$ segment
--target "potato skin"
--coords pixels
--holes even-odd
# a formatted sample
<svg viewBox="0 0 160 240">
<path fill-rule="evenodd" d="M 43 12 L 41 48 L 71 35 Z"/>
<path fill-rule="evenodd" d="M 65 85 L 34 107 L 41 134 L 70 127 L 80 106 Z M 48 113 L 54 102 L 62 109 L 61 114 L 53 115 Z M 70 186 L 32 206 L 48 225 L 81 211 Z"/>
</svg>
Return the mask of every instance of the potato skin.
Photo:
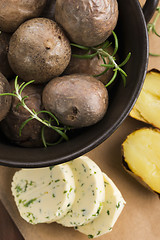
<svg viewBox="0 0 160 240">
<path fill-rule="evenodd" d="M 6 32 L 14 32 L 20 25 L 20 24 L 29 19 L 39 16 L 45 6 L 47 0 L 43 0 L 39 1 L 35 0 L 1 0 L 0 3 L 0 30 Z"/>
<path fill-rule="evenodd" d="M 76 1 L 78 0 L 57 0 L 56 3 L 55 14 L 55 18 L 58 23 L 63 27 L 68 34 L 71 41 L 86 46 L 95 46 L 105 41 L 111 34 L 117 23 L 118 15 L 118 5 L 117 0 L 87 0 L 89 1 L 82 0 Z"/>
<path fill-rule="evenodd" d="M 11 35 L 3 32 L 1 32 L 0 35 L 0 71 L 7 79 L 11 79 L 14 75 L 14 74 L 9 64 L 7 54 L 8 54 L 9 44 L 10 39 Z"/>
<path fill-rule="evenodd" d="M 92 125 L 96 123 L 102 119 L 107 110 L 108 104 L 108 93 L 106 89 L 102 83 L 95 78 L 91 76 L 79 74 L 71 74 L 73 75 L 68 75 L 61 77 L 56 78 L 50 81 L 45 87 L 42 95 L 42 99 L 45 109 L 55 114 L 61 123 L 71 126 L 75 128 L 79 128 L 88 126 Z"/>
<path fill-rule="evenodd" d="M 43 18 L 34 18 L 23 23 L 16 31 L 12 36 L 10 41 L 9 48 L 8 57 L 10 65 L 15 73 L 24 81 L 35 80 L 35 83 L 43 83 L 48 81 L 54 77 L 58 76 L 64 71 L 68 64 L 70 60 L 71 54 L 71 48 L 68 40 L 59 26 L 53 21 L 49 19 Z"/>
<path fill-rule="evenodd" d="M 18 105 L 19 101 L 16 97 L 12 97 L 12 104 L 9 113 L 8 113 L 6 118 L 1 122 L 1 129 L 5 136 L 9 139 L 11 143 L 21 146 L 26 147 L 42 147 L 43 145 L 41 138 L 41 129 L 43 125 L 39 122 L 36 120 L 32 120 L 26 124 L 24 128 L 22 130 L 21 137 L 19 134 L 20 127 L 25 120 L 29 118 L 30 118 L 30 113 L 20 105 L 17 109 L 17 103 Z M 22 93 L 22 96 L 28 96 L 28 99 L 25 100 L 26 105 L 31 109 L 33 109 L 37 112 L 38 112 L 43 109 L 44 109 L 42 104 L 41 97 L 42 92 L 43 88 L 43 85 L 36 85 L 32 84 L 25 87 Z M 57 141 L 57 140 L 59 136 L 56 132 L 48 128 L 45 128 L 45 137 L 46 141 L 51 142 Z M 12 92 L 14 89 L 14 81 L 13 79 L 10 83 Z M 42 114 L 38 115 L 44 119 L 47 119 L 46 115 Z M 24 81 L 20 81 L 18 83 L 20 84 Z"/>
<path fill-rule="evenodd" d="M 12 97 L 10 96 L 0 96 L 0 121 L 2 121 L 6 116 L 9 111 L 11 104 Z M 5 77 L 4 77 L 2 73 L 0 73 L 0 94 L 5 93 L 9 93 L 10 91 L 10 87 L 9 83 Z"/>
<path fill-rule="evenodd" d="M 78 58 L 72 56 L 69 64 L 64 72 L 64 74 L 68 74 L 66 75 L 73 74 L 77 73 L 82 74 L 80 73 L 89 75 L 94 76 L 101 74 L 106 68 L 101 66 L 101 64 L 104 64 L 103 59 L 96 56 L 92 58 L 88 59 L 84 59 Z M 112 77 L 113 75 L 113 70 L 110 68 L 107 72 L 100 76 L 97 76 L 96 78 L 106 85 Z M 72 54 L 82 55 L 85 54 L 85 51 L 80 49 L 73 49 L 72 52 Z M 107 51 L 111 54 L 113 53 L 113 48 L 109 48 Z M 109 62 L 108 58 L 105 58 L 106 64 L 110 63 Z"/>
</svg>

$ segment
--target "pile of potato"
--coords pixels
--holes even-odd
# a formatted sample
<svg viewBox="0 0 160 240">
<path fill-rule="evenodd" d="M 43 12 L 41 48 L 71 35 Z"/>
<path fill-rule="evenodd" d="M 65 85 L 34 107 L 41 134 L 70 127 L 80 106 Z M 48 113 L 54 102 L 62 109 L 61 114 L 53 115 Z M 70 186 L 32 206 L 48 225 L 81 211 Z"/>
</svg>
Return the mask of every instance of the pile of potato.
<svg viewBox="0 0 160 240">
<path fill-rule="evenodd" d="M 44 0 L 40 1 L 32 0 L 28 1 L 20 0 L 0 0 L 0 61 L 0 93 L 13 92 L 15 76 L 18 76 L 18 83 L 27 82 L 34 80 L 34 84 L 27 86 L 22 93 L 22 96 L 28 96 L 25 102 L 28 107 L 38 112 L 44 109 L 50 112 L 56 116 L 62 125 L 67 125 L 74 129 L 93 125 L 102 119 L 106 112 L 108 107 L 108 92 L 104 84 L 110 80 L 112 76 L 112 70 L 108 72 L 100 78 L 92 76 L 103 72 L 105 68 L 101 66 L 102 60 L 97 56 L 91 59 L 73 59 L 72 52 L 77 50 L 71 48 L 70 42 L 86 46 L 96 46 L 104 42 L 111 34 L 117 23 L 118 15 L 118 7 L 117 0 L 105 0 L 101 1 L 81 0 L 77 1 L 73 0 Z M 21 124 L 30 117 L 30 113 L 21 106 L 17 107 L 18 102 L 15 97 L 7 96 L 0 96 L 0 111 L 1 129 L 5 135 L 12 143 L 27 147 L 41 147 L 43 144 L 41 140 L 41 132 L 42 124 L 34 120 L 25 125 L 20 137 L 19 132 Z M 45 129 L 45 138 L 50 142 L 54 142 L 59 138 L 58 134 L 54 131 Z M 45 114 L 41 114 L 42 119 L 46 118 Z"/>
</svg>

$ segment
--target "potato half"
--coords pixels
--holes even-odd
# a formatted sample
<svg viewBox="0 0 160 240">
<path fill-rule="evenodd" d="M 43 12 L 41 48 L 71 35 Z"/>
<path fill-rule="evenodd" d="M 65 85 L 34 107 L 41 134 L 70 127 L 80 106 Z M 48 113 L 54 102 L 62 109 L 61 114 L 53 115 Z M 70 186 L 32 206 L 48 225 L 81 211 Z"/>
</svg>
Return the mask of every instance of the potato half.
<svg viewBox="0 0 160 240">
<path fill-rule="evenodd" d="M 135 177 L 142 183 L 148 187 L 153 191 L 159 194 L 160 194 L 160 146 L 159 148 L 160 140 L 160 131 L 157 129 L 147 128 L 144 128 L 137 130 L 127 136 L 126 140 L 124 141 L 122 145 L 123 163 L 124 168 Z"/>
<path fill-rule="evenodd" d="M 156 70 L 157 69 L 153 69 L 147 73 L 142 90 L 139 96 L 135 105 L 130 113 L 130 116 L 136 119 L 152 125 L 158 128 L 160 128 L 160 120 L 159 122 L 160 116 L 160 71 Z"/>
</svg>

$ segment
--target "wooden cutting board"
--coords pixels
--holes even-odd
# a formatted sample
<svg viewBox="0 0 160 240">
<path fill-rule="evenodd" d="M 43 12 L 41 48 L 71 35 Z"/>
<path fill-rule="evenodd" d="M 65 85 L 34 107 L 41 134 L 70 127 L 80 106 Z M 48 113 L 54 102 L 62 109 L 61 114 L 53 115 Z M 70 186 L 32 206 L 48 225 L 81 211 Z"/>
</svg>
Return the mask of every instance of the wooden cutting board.
<svg viewBox="0 0 160 240">
<path fill-rule="evenodd" d="M 87 154 L 90 158 L 96 162 L 99 166 L 114 182 L 120 190 L 126 202 L 126 206 L 114 227 L 112 232 L 97 239 L 101 240 L 144 240 L 160 240 L 160 202 L 159 198 L 141 185 L 124 171 L 121 162 L 121 144 L 129 133 L 138 128 L 145 126 L 146 125 L 128 117 L 113 135 L 99 146 Z M 4 167 L 0 167 L 0 181 L 1 185 L 0 190 L 0 198 L 11 216 L 14 222 L 18 227 L 20 231 L 23 235 L 25 240 L 74 240 L 72 239 L 81 240 L 88 240 L 87 236 L 80 233 L 71 228 L 65 228 L 55 223 L 49 224 L 42 224 L 34 226 L 27 223 L 20 217 L 11 194 L 10 186 L 12 177 L 14 173 L 17 169 L 15 169 Z M 14 235 L 16 240 L 21 240 L 21 237 L 16 236 L 16 231 L 11 235 L 8 234 L 12 231 L 13 221 L 8 220 L 0 204 L 0 240 L 14 240 Z M 160 39 L 154 35 L 149 35 L 150 52 L 160 54 Z M 160 70 L 160 57 L 150 57 L 148 69 L 156 68 Z M 157 30 L 160 34 L 160 20 L 157 25 Z M 139 1 L 143 4 L 143 0 Z M 5 233 L 5 238 L 3 237 Z"/>
</svg>

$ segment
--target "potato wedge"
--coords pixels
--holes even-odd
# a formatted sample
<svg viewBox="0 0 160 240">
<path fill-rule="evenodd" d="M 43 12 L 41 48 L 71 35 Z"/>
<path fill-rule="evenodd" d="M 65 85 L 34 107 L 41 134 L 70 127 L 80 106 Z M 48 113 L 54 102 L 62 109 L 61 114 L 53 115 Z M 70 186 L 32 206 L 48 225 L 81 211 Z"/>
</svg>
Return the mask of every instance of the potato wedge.
<svg viewBox="0 0 160 240">
<path fill-rule="evenodd" d="M 160 128 L 160 120 L 159 122 L 160 116 L 160 71 L 155 69 L 153 69 L 147 73 L 145 81 L 141 92 L 139 96 L 135 105 L 130 113 L 130 115 L 131 117 L 144 122 L 147 123 L 148 123 L 158 128 Z"/>
<path fill-rule="evenodd" d="M 142 183 L 148 187 L 153 191 L 159 194 L 160 194 L 160 149 L 159 145 L 160 141 L 160 132 L 158 129 L 148 128 L 142 128 L 131 133 L 122 144 L 123 164 L 124 168 L 135 177 Z"/>
</svg>

